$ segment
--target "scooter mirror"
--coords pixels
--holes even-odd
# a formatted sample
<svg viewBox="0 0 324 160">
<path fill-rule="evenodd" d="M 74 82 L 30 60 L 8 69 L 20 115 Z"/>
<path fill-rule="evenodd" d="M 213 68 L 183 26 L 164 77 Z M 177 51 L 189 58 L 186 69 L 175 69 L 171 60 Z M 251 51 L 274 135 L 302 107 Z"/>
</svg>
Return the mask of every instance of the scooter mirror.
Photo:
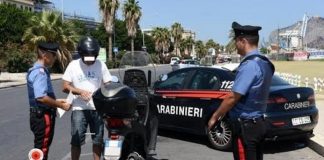
<svg viewBox="0 0 324 160">
<path fill-rule="evenodd" d="M 118 77 L 116 76 L 112 76 L 111 81 L 111 82 L 118 83 L 119 81 Z"/>
<path fill-rule="evenodd" d="M 160 81 L 164 81 L 168 79 L 168 76 L 165 74 L 163 74 L 159 76 Z"/>
</svg>

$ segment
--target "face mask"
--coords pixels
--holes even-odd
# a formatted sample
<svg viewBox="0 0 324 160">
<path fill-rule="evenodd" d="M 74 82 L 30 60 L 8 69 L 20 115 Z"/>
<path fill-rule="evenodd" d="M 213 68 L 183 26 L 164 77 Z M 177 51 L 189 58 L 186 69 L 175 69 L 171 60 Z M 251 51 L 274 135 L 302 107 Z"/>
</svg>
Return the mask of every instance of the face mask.
<svg viewBox="0 0 324 160">
<path fill-rule="evenodd" d="M 91 56 L 86 56 L 82 59 L 86 62 L 95 61 L 95 57 Z"/>
</svg>

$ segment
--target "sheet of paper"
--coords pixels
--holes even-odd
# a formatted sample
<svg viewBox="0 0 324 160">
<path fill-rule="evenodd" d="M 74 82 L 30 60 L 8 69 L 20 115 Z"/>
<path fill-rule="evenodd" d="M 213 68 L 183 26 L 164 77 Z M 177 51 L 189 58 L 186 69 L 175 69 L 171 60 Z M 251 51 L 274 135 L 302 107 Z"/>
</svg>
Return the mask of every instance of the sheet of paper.
<svg viewBox="0 0 324 160">
<path fill-rule="evenodd" d="M 66 111 L 60 108 L 57 108 L 57 117 L 61 118 L 64 114 Z"/>
<path fill-rule="evenodd" d="M 72 104 L 74 97 L 74 95 L 70 92 L 66 99 L 66 102 L 70 104 Z M 60 108 L 57 108 L 57 116 L 60 118 L 63 116 L 66 111 Z"/>
<path fill-rule="evenodd" d="M 72 104 L 74 99 L 74 95 L 70 92 L 66 99 L 66 102 L 70 104 Z"/>
</svg>

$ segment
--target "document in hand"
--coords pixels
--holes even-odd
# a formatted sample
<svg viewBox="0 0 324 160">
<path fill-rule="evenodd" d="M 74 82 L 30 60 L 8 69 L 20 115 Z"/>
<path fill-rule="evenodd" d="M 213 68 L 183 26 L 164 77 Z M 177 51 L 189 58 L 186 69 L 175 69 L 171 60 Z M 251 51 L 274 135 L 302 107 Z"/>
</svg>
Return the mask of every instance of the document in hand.
<svg viewBox="0 0 324 160">
<path fill-rule="evenodd" d="M 68 104 L 72 104 L 74 97 L 74 95 L 70 92 L 66 99 L 66 101 Z M 61 118 L 64 114 L 66 111 L 60 108 L 58 108 L 57 111 L 57 117 Z"/>
</svg>

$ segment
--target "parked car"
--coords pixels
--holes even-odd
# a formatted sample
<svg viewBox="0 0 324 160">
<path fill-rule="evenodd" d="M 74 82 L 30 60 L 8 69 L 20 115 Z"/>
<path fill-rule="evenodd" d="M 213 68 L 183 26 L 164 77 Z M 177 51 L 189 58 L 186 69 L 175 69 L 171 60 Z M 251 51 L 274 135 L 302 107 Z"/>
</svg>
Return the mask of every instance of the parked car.
<svg viewBox="0 0 324 160">
<path fill-rule="evenodd" d="M 199 62 L 195 60 L 190 59 L 186 59 L 184 60 L 179 60 L 172 65 L 171 64 L 172 68 L 172 71 L 179 69 L 190 67 L 195 67 L 199 66 Z"/>
<path fill-rule="evenodd" d="M 207 129 L 207 124 L 212 114 L 220 105 L 222 101 L 230 91 L 234 83 L 235 73 L 223 67 L 193 67 L 176 70 L 162 76 L 160 80 L 155 83 L 153 89 L 155 93 L 151 96 L 150 107 L 157 110 L 160 128 L 202 135 L 207 135 L 212 147 L 221 150 L 227 150 L 231 149 L 232 137 L 232 133 L 228 114 L 221 122 L 221 123 L 210 130 Z M 269 130 L 266 135 L 267 140 L 290 139 L 298 137 L 307 137 L 311 135 L 318 121 L 318 110 L 315 104 L 314 92 L 312 88 L 294 86 L 274 74 L 272 81 L 266 112 L 264 116 L 266 121 L 269 122 Z"/>
<path fill-rule="evenodd" d="M 170 62 L 171 66 L 172 65 L 179 60 L 181 59 L 178 57 L 171 57 Z"/>
</svg>

